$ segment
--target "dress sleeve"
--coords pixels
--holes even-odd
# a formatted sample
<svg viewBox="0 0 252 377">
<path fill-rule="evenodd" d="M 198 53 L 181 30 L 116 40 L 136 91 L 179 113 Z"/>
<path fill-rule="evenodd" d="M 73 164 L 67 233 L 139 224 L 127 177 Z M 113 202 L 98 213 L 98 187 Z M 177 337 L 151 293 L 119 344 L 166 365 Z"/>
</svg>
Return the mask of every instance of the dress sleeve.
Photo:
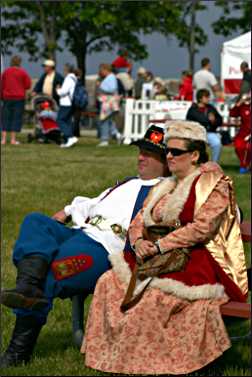
<svg viewBox="0 0 252 377">
<path fill-rule="evenodd" d="M 205 243 L 214 237 L 217 232 L 224 213 L 227 209 L 229 204 L 229 187 L 227 182 L 221 179 L 217 184 L 205 203 L 201 207 L 195 216 L 193 222 L 189 223 L 182 227 L 170 233 L 170 234 L 159 240 L 159 245 L 161 252 L 167 252 L 175 248 L 190 247 L 200 243 Z"/>
</svg>

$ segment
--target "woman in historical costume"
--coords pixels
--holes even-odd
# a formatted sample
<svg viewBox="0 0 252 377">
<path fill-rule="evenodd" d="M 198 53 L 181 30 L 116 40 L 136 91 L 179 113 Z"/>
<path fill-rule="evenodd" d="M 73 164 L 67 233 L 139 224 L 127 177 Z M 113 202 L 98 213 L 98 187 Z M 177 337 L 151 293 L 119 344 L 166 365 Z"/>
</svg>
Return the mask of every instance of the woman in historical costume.
<svg viewBox="0 0 252 377">
<path fill-rule="evenodd" d="M 181 121 L 173 121 L 168 124 L 166 135 L 168 166 L 173 175 L 154 187 L 149 194 L 142 209 L 133 220 L 129 229 L 129 237 L 132 250 L 121 254 L 111 255 L 113 269 L 103 275 L 97 283 L 87 322 L 85 339 L 81 351 L 85 356 L 86 366 L 107 372 L 138 374 L 184 374 L 200 369 L 217 358 L 231 346 L 220 311 L 220 306 L 230 299 L 242 302 L 246 301 L 248 288 L 245 260 L 231 179 L 225 175 L 217 163 L 207 162 L 206 143 L 207 137 L 205 128 L 195 122 Z M 143 293 L 139 301 L 127 310 L 121 310 L 129 283 L 135 270 L 136 262 L 152 255 L 171 253 L 176 249 L 186 250 L 189 256 L 183 270 L 171 272 L 147 279 L 142 282 L 137 279 L 133 297 Z M 146 230 L 154 226 L 171 226 L 172 231 L 153 243 L 145 238 Z"/>
</svg>

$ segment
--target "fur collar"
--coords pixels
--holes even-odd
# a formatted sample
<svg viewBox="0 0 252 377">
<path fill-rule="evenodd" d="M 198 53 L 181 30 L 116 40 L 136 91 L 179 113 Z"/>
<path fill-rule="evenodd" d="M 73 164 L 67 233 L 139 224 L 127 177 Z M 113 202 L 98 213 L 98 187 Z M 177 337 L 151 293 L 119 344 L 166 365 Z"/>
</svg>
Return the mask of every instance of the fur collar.
<svg viewBox="0 0 252 377">
<path fill-rule="evenodd" d="M 150 195 L 147 206 L 144 210 L 143 215 L 144 222 L 146 227 L 150 226 L 155 224 L 152 218 L 151 211 L 162 197 L 167 194 L 170 193 L 170 194 L 164 204 L 162 215 L 162 225 L 167 225 L 178 219 L 179 215 L 180 214 L 189 195 L 192 184 L 195 178 L 201 174 L 200 169 L 198 169 L 188 176 L 181 182 L 178 185 L 176 178 L 170 177 L 166 179 L 159 183 L 149 195 Z"/>
<path fill-rule="evenodd" d="M 192 301 L 199 299 L 207 299 L 220 298 L 225 296 L 224 286 L 218 283 L 214 284 L 207 284 L 196 286 L 189 286 L 182 282 L 178 281 L 174 279 L 166 278 L 163 279 L 155 277 L 150 283 L 147 289 L 154 288 L 159 289 L 165 293 L 174 295 L 179 298 L 187 300 Z M 121 282 L 125 284 L 125 293 L 128 286 L 130 279 L 131 275 L 131 271 L 127 263 L 124 259 L 123 252 L 119 252 L 121 253 L 110 254 L 109 259 L 112 265 L 114 271 Z M 135 295 L 143 286 L 143 285 L 149 281 L 149 278 L 138 284 L 135 290 Z"/>
</svg>

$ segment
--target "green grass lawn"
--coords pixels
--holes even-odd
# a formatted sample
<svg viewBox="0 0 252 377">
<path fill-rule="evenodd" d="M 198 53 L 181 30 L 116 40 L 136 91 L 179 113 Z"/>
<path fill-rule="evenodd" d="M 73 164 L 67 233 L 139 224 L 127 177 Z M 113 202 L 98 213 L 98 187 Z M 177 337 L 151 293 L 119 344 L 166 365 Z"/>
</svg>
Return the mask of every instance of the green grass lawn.
<svg viewBox="0 0 252 377">
<path fill-rule="evenodd" d="M 25 143 L 19 146 L 5 145 L 2 149 L 2 170 L 1 259 L 2 287 L 14 287 L 16 272 L 11 262 L 12 248 L 18 233 L 19 226 L 24 216 L 33 211 L 41 212 L 49 216 L 61 209 L 77 195 L 94 196 L 124 177 L 136 174 L 136 165 L 137 147 L 119 146 L 114 144 L 107 148 L 96 148 L 97 139 L 82 137 L 77 145 L 69 149 L 61 149 L 55 145 L 25 144 L 26 135 L 20 135 Z M 0 375 L 23 376 L 56 376 L 109 375 L 100 372 L 85 368 L 83 358 L 80 354 L 78 349 L 73 346 L 71 328 L 71 301 L 56 299 L 54 303 L 54 310 L 50 313 L 47 325 L 42 329 L 31 364 L 24 366 L 2 370 Z M 190 375 L 201 376 L 250 376 L 250 345 L 243 343 L 236 343 L 214 363 L 200 371 Z M 250 220 L 250 175 L 238 175 L 238 161 L 232 148 L 225 147 L 222 154 L 221 164 L 226 174 L 233 178 L 238 202 L 244 213 L 245 219 Z M 1 317 L 2 351 L 6 348 L 12 331 L 15 317 L 9 309 L 1 306 Z M 228 324 L 228 331 L 237 335 L 248 332 L 249 326 L 248 321 L 238 320 Z M 246 250 L 248 266 L 250 263 L 250 253 L 247 245 Z"/>
</svg>

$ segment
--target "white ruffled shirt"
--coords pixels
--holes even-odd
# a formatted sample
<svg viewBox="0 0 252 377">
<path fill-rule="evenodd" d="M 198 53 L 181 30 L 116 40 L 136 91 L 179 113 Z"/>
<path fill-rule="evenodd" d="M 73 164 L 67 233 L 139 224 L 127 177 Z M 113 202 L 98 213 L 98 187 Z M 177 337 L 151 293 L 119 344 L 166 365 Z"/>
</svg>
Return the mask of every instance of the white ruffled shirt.
<svg viewBox="0 0 252 377">
<path fill-rule="evenodd" d="M 108 224 L 117 224 L 122 226 L 126 230 L 128 230 L 136 200 L 139 192 L 142 186 L 153 186 L 159 182 L 162 178 L 158 178 L 150 180 L 143 180 L 139 178 L 133 178 L 115 188 L 109 194 L 110 188 L 101 193 L 98 197 L 92 198 L 78 196 L 74 198 L 71 204 L 66 206 L 64 210 L 67 216 L 71 215 L 74 226 L 74 228 L 83 228 L 83 230 L 89 237 L 102 244 L 109 253 L 115 253 L 123 250 L 125 244 L 125 240 L 123 240 L 112 231 L 110 227 L 107 229 L 101 230 L 96 226 L 86 223 L 86 220 L 99 215 L 108 220 Z"/>
<path fill-rule="evenodd" d="M 58 95 L 60 96 L 59 102 L 61 106 L 71 106 L 72 104 L 72 99 L 75 87 L 77 80 L 77 78 L 74 73 L 69 73 L 65 78 L 61 87 L 56 90 Z"/>
</svg>

